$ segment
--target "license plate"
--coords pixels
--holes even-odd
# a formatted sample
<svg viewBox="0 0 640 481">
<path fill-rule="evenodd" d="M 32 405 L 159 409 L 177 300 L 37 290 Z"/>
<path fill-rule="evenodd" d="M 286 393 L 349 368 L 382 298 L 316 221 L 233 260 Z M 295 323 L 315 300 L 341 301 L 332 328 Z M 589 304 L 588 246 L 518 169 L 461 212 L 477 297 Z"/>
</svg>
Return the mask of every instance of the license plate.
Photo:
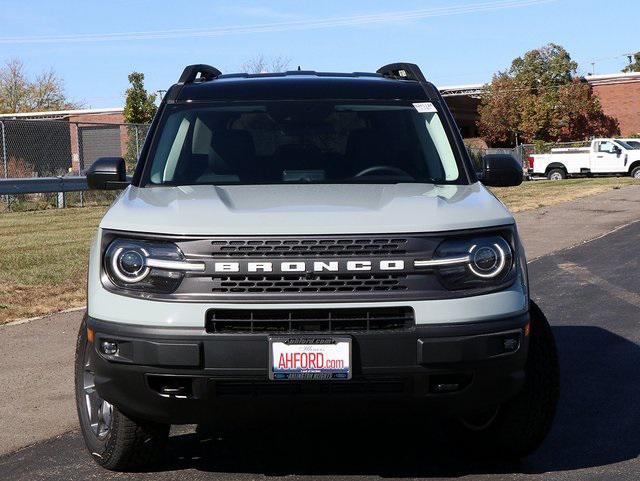
<svg viewBox="0 0 640 481">
<path fill-rule="evenodd" d="M 269 339 L 269 379 L 274 380 L 346 380 L 351 379 L 352 372 L 351 359 L 351 338 L 347 337 L 275 337 Z"/>
</svg>

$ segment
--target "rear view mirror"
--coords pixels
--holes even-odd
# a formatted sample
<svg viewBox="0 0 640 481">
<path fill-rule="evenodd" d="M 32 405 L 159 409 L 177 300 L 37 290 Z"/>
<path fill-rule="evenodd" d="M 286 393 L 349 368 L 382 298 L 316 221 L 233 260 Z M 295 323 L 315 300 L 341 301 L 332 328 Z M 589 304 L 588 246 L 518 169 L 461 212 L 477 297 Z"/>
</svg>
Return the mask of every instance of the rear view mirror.
<svg viewBox="0 0 640 481">
<path fill-rule="evenodd" d="M 90 189 L 101 190 L 111 190 L 122 189 L 128 185 L 126 178 L 126 168 L 124 159 L 120 157 L 103 157 L 96 160 L 87 171 L 87 183 Z"/>
<path fill-rule="evenodd" d="M 523 180 L 523 171 L 522 166 L 516 158 L 508 154 L 488 154 L 483 157 L 483 170 L 481 180 L 487 186 L 501 187 L 516 186 L 521 184 Z"/>
</svg>

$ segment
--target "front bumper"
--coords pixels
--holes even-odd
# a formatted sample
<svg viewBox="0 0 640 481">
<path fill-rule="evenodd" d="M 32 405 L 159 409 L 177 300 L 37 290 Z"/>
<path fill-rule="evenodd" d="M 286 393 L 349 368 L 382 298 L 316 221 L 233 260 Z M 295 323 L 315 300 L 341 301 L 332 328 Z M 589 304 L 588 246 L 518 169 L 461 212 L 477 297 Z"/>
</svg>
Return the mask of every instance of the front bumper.
<svg viewBox="0 0 640 481">
<path fill-rule="evenodd" d="M 330 397 L 332 407 L 342 403 L 358 403 L 364 398 L 413 404 L 442 414 L 457 414 L 504 402 L 522 387 L 528 344 L 525 328 L 529 321 L 529 313 L 494 321 L 416 326 L 411 330 L 365 333 L 351 333 L 353 353 L 353 378 L 348 381 L 268 381 L 268 334 L 209 334 L 202 328 L 156 328 L 107 322 L 89 317 L 86 326 L 94 331 L 96 348 L 104 340 L 118 342 L 118 356 L 107 356 L 93 349 L 96 387 L 100 396 L 133 418 L 173 424 L 208 423 L 221 414 L 274 404 L 279 408 L 304 408 L 312 399 L 325 403 Z M 520 340 L 515 352 L 504 352 L 503 340 L 515 336 Z"/>
</svg>

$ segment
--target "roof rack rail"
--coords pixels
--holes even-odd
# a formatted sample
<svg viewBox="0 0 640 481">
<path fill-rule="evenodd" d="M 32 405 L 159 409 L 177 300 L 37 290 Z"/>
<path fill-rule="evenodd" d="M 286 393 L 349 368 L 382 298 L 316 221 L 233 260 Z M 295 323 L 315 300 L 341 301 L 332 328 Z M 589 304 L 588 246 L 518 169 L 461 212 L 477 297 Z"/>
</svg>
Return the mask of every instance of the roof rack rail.
<svg viewBox="0 0 640 481">
<path fill-rule="evenodd" d="M 386 65 L 378 69 L 377 73 L 385 77 L 416 81 L 420 83 L 425 83 L 426 79 L 419 67 L 416 64 L 400 62 L 401 63 L 394 63 Z"/>
<path fill-rule="evenodd" d="M 199 79 L 202 81 L 207 81 L 212 80 L 222 75 L 221 71 L 212 66 L 204 64 L 195 64 L 185 67 L 178 81 L 179 84 L 187 84 L 192 83 Z"/>
</svg>

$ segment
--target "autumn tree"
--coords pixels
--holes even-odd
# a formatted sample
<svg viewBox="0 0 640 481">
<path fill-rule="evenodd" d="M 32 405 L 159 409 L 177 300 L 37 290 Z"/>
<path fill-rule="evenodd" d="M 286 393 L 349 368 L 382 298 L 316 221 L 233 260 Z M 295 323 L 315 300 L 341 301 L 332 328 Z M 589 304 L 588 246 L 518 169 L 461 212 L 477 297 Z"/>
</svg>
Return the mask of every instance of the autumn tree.
<svg viewBox="0 0 640 481">
<path fill-rule="evenodd" d="M 286 57 L 280 56 L 269 58 L 265 57 L 262 53 L 248 60 L 241 65 L 241 71 L 247 73 L 253 74 L 264 73 L 276 73 L 286 71 L 290 64 L 290 59 Z"/>
<path fill-rule="evenodd" d="M 78 103 L 69 102 L 66 98 L 63 81 L 52 68 L 39 74 L 30 86 L 29 105 L 30 109 L 34 111 L 38 111 L 61 110 L 78 107 Z"/>
<path fill-rule="evenodd" d="M 41 111 L 62 110 L 78 108 L 81 104 L 69 100 L 66 95 L 63 81 L 53 69 L 46 70 L 39 74 L 31 81 L 26 73 L 24 64 L 19 58 L 12 58 L 6 62 L 4 66 L 0 67 L 0 113 L 12 113 Z"/>
<path fill-rule="evenodd" d="M 513 145 L 516 141 L 528 143 L 538 140 L 547 141 L 569 141 L 586 139 L 592 136 L 609 136 L 619 133 L 617 121 L 603 113 L 599 100 L 587 83 L 580 80 L 576 75 L 577 65 L 563 47 L 555 44 L 549 44 L 544 47 L 527 52 L 524 56 L 516 58 L 507 71 L 496 74 L 483 95 L 479 109 L 480 117 L 478 124 L 482 136 L 492 145 Z"/>
<path fill-rule="evenodd" d="M 640 52 L 636 52 L 635 54 L 629 56 L 630 63 L 621 71 L 623 72 L 640 72 Z"/>
</svg>

